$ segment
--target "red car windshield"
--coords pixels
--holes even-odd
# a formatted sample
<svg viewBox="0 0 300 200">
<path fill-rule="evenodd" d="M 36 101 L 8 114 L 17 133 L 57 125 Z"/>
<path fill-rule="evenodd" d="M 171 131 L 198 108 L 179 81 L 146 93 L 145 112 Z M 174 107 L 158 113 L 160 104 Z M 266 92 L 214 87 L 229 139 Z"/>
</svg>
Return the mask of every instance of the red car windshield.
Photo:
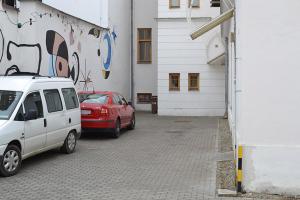
<svg viewBox="0 0 300 200">
<path fill-rule="evenodd" d="M 107 103 L 108 97 L 108 95 L 106 94 L 79 94 L 80 102 L 83 103 L 88 103 L 103 104 Z"/>
</svg>

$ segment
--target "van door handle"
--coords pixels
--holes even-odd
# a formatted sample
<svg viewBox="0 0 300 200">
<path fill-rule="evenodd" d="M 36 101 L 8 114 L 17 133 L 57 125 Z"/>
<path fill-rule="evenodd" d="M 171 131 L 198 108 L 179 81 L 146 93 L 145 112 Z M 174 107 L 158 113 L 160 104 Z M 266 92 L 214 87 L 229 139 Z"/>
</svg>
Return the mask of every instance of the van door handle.
<svg viewBox="0 0 300 200">
<path fill-rule="evenodd" d="M 69 120 L 70 125 L 72 121 L 70 117 Z"/>
<path fill-rule="evenodd" d="M 47 121 L 48 120 L 44 119 L 44 127 L 47 127 Z"/>
</svg>

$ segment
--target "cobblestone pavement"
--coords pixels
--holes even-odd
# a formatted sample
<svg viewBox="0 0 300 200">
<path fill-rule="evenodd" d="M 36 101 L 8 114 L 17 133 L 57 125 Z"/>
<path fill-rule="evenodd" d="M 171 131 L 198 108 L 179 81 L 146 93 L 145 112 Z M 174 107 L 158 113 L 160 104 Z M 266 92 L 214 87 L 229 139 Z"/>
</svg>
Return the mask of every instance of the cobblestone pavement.
<svg viewBox="0 0 300 200">
<path fill-rule="evenodd" d="M 145 113 L 138 113 L 137 118 L 137 128 L 133 131 L 125 131 L 119 139 L 112 139 L 101 134 L 89 134 L 79 141 L 76 152 L 68 156 L 55 151 L 51 151 L 24 161 L 20 173 L 14 177 L 6 178 L 0 178 L 0 199 L 10 200 L 21 199 L 63 199 L 128 200 L 190 200 L 215 199 L 216 165 L 215 159 L 216 151 L 216 143 L 218 118 L 207 118 L 158 117 Z"/>
</svg>

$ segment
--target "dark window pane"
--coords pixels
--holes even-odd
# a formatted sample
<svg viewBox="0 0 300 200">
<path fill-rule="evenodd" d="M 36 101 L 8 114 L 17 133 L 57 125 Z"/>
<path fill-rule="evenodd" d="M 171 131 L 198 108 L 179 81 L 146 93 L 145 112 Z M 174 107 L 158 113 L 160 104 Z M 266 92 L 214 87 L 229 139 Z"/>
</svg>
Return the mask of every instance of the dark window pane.
<svg viewBox="0 0 300 200">
<path fill-rule="evenodd" d="M 170 2 L 170 7 L 180 7 L 180 0 L 169 0 Z"/>
<path fill-rule="evenodd" d="M 27 113 L 29 113 L 29 111 L 36 111 L 38 114 L 38 118 L 43 118 L 43 106 L 40 94 L 39 92 L 36 92 L 29 94 L 26 98 L 24 102 L 25 111 L 25 115 Z"/>
<path fill-rule="evenodd" d="M 62 89 L 62 91 L 64 98 L 66 106 L 67 111 L 68 110 L 76 108 L 80 107 L 79 106 L 77 95 L 75 90 L 73 89 L 75 88 L 65 88 L 67 89 Z"/>
<path fill-rule="evenodd" d="M 51 113 L 61 111 L 63 110 L 62 104 L 59 92 L 57 91 L 59 90 L 45 90 L 44 93 L 46 100 L 48 112 Z"/>
</svg>

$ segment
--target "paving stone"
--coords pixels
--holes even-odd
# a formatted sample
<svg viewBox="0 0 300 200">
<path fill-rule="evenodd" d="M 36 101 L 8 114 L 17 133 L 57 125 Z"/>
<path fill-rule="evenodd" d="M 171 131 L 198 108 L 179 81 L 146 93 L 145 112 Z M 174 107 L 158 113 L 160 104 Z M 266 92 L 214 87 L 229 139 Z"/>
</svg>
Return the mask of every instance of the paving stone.
<svg viewBox="0 0 300 200">
<path fill-rule="evenodd" d="M 211 117 L 157 117 L 151 114 L 143 113 L 137 113 L 137 128 L 133 131 L 125 131 L 119 139 L 112 139 L 101 133 L 89 134 L 79 141 L 76 153 L 67 156 L 57 151 L 51 151 L 25 160 L 19 174 L 9 178 L 0 178 L 0 199 L 7 200 L 16 200 L 20 199 L 33 200 L 39 199 L 62 200 L 70 199 L 75 200 L 79 199 L 90 200 L 208 200 L 217 199 L 215 192 L 216 186 L 216 159 L 217 146 L 216 142 L 218 127 L 218 119 Z"/>
</svg>

